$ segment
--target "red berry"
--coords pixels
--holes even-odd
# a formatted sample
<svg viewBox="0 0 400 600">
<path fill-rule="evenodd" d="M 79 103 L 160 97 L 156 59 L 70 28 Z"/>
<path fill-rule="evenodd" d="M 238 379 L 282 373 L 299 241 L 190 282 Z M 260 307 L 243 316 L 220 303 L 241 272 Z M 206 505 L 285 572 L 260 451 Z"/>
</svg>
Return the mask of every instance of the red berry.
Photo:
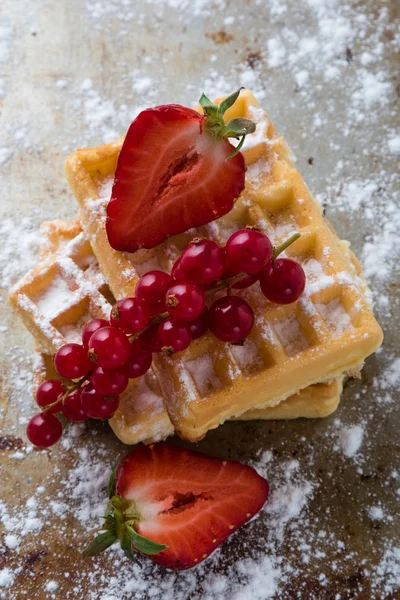
<svg viewBox="0 0 400 600">
<path fill-rule="evenodd" d="M 36 401 L 38 405 L 42 409 L 52 404 L 62 397 L 66 391 L 61 381 L 57 380 L 47 380 L 42 383 L 38 388 L 36 394 Z M 49 414 L 53 414 L 61 412 L 61 403 L 59 403 L 52 408 L 45 411 Z"/>
<path fill-rule="evenodd" d="M 27 426 L 27 436 L 30 442 L 34 445 L 41 448 L 47 448 L 58 442 L 62 434 L 62 425 L 58 418 L 52 414 L 41 412 L 41 413 L 34 415 L 30 420 Z"/>
<path fill-rule="evenodd" d="M 55 355 L 54 360 L 54 365 L 59 375 L 67 379 L 78 379 L 86 375 L 91 370 L 91 364 L 88 358 L 85 348 L 81 345 L 74 343 L 68 343 L 60 348 Z"/>
<path fill-rule="evenodd" d="M 128 377 L 120 370 L 114 370 L 106 369 L 101 366 L 97 366 L 94 370 L 91 376 L 91 382 L 95 390 L 100 394 L 105 396 L 118 395 L 122 393 L 126 389 L 128 382 Z"/>
<path fill-rule="evenodd" d="M 194 321 L 188 323 L 191 339 L 194 340 L 200 337 L 206 333 L 209 327 L 208 316 L 208 310 L 206 309 L 199 318 Z"/>
<path fill-rule="evenodd" d="M 244 277 L 240 280 L 232 285 L 231 288 L 234 289 L 244 289 L 249 287 L 253 285 L 259 278 L 259 273 L 254 274 L 250 275 Z"/>
<path fill-rule="evenodd" d="M 184 281 L 186 281 L 188 278 L 186 274 L 183 270 L 181 264 L 181 258 L 178 258 L 175 262 L 173 266 L 171 271 L 171 275 L 174 280 L 179 282 Z"/>
<path fill-rule="evenodd" d="M 200 287 L 192 283 L 182 282 L 183 283 L 178 283 L 169 288 L 166 294 L 166 306 L 168 311 L 171 316 L 179 320 L 186 321 L 191 321 L 197 319 L 202 313 L 206 306 L 204 293 Z"/>
<path fill-rule="evenodd" d="M 161 311 L 164 309 L 165 301 L 165 294 L 167 290 L 173 283 L 172 277 L 168 274 L 162 271 L 154 270 L 155 271 L 150 271 L 144 274 L 139 280 L 136 287 L 136 297 L 145 301 L 148 305 L 152 313 Z"/>
<path fill-rule="evenodd" d="M 145 374 L 151 366 L 152 362 L 152 352 L 145 348 L 140 339 L 136 339 L 131 344 L 131 354 L 129 359 L 120 370 L 129 378 L 136 378 Z"/>
<path fill-rule="evenodd" d="M 246 301 L 237 296 L 225 296 L 215 301 L 209 309 L 209 327 L 216 337 L 227 342 L 239 342 L 246 338 L 252 329 L 254 322 L 254 314 L 252 309 Z"/>
<path fill-rule="evenodd" d="M 157 339 L 162 349 L 171 352 L 179 352 L 184 350 L 189 346 L 191 339 L 188 325 L 174 320 L 171 318 L 165 320 L 158 326 L 157 333 Z"/>
<path fill-rule="evenodd" d="M 130 355 L 130 343 L 125 333 L 118 328 L 109 326 L 97 330 L 91 337 L 89 343 L 89 359 L 103 367 L 110 369 L 115 369 L 121 366 L 126 362 Z"/>
<path fill-rule="evenodd" d="M 265 297 L 272 302 L 279 304 L 289 304 L 295 302 L 300 296 L 304 290 L 306 281 L 305 274 L 300 264 L 291 259 L 281 258 L 270 263 L 267 267 L 260 275 L 260 281 L 261 289 Z"/>
<path fill-rule="evenodd" d="M 229 266 L 234 272 L 239 273 L 244 272 L 249 274 L 253 274 L 258 272 L 265 267 L 271 261 L 273 253 L 273 247 L 267 236 L 258 231 L 250 229 L 246 229 L 235 232 L 228 240 L 225 249 L 227 262 Z"/>
<path fill-rule="evenodd" d="M 83 330 L 82 335 L 82 342 L 85 349 L 88 349 L 89 341 L 92 334 L 99 329 L 104 327 L 108 327 L 109 323 L 103 319 L 93 319 L 87 324 Z"/>
<path fill-rule="evenodd" d="M 157 331 L 158 325 L 152 325 L 151 327 L 147 328 L 144 332 L 140 334 L 138 339 L 140 340 L 142 347 L 149 351 L 153 353 L 162 351 L 157 338 Z"/>
<path fill-rule="evenodd" d="M 194 239 L 183 252 L 180 259 L 180 268 L 186 275 L 186 279 L 197 284 L 209 284 L 215 281 L 221 277 L 223 273 L 225 265 L 225 256 L 224 249 L 214 242 L 206 239 L 196 241 Z"/>
<path fill-rule="evenodd" d="M 106 420 L 112 417 L 119 405 L 119 396 L 108 396 L 106 397 L 98 393 L 90 383 L 83 388 L 81 395 L 82 401 L 82 409 L 87 416 L 94 419 Z"/>
<path fill-rule="evenodd" d="M 62 407 L 62 413 L 69 421 L 77 423 L 86 421 L 89 417 L 83 412 L 81 398 L 81 390 L 77 389 L 72 392 L 64 401 Z"/>
<path fill-rule="evenodd" d="M 147 326 L 150 320 L 150 310 L 146 302 L 139 298 L 127 298 L 118 302 L 113 307 L 110 316 L 110 322 L 112 326 L 118 327 L 123 330 L 126 334 L 132 334 L 140 331 Z"/>
</svg>

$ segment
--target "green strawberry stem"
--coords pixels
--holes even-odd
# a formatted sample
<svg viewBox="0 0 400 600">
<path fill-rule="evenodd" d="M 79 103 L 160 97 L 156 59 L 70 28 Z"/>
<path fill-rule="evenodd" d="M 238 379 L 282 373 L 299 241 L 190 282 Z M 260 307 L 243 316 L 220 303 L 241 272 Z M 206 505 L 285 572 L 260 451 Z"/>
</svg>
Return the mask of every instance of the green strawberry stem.
<svg viewBox="0 0 400 600">
<path fill-rule="evenodd" d="M 119 540 L 121 547 L 125 554 L 130 560 L 134 561 L 135 557 L 133 552 L 133 548 L 147 555 L 154 555 L 159 553 L 166 549 L 166 545 L 154 542 L 140 535 L 135 528 L 141 517 L 137 510 L 136 505 L 134 501 L 125 499 L 115 493 L 115 487 L 116 469 L 114 469 L 111 474 L 108 486 L 108 492 L 110 500 L 107 508 L 106 515 L 102 517 L 105 521 L 104 526 L 98 530 L 103 532 L 96 536 L 88 545 L 82 553 L 83 558 L 88 558 L 98 555 Z"/>
<path fill-rule="evenodd" d="M 246 135 L 254 133 L 256 129 L 256 124 L 248 119 L 240 118 L 231 119 L 225 126 L 224 118 L 224 114 L 235 102 L 239 96 L 243 86 L 226 98 L 218 105 L 212 103 L 210 99 L 203 93 L 199 101 L 203 109 L 205 115 L 204 128 L 209 134 L 217 140 L 220 140 L 232 137 L 240 140 L 235 150 L 226 157 L 226 161 L 239 153 L 243 145 Z"/>
</svg>

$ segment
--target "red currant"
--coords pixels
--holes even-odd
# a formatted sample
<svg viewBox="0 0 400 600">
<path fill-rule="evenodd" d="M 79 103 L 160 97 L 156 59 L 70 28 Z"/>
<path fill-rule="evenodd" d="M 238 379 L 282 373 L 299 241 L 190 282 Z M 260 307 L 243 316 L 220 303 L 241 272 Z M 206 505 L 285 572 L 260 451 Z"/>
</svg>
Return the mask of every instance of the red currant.
<svg viewBox="0 0 400 600">
<path fill-rule="evenodd" d="M 277 304 L 289 304 L 295 302 L 300 296 L 304 290 L 306 281 L 305 274 L 300 264 L 291 259 L 283 258 L 272 261 L 260 275 L 260 283 L 262 292 L 267 299 Z"/>
<path fill-rule="evenodd" d="M 167 290 L 173 283 L 172 277 L 168 274 L 162 271 L 154 270 L 155 271 L 150 271 L 144 274 L 139 280 L 136 287 L 136 297 L 145 301 L 153 314 L 163 310 L 165 301 L 165 294 Z"/>
<path fill-rule="evenodd" d="M 194 340 L 200 337 L 205 334 L 209 327 L 208 320 L 208 310 L 206 309 L 199 318 L 194 321 L 188 323 L 191 339 Z"/>
<path fill-rule="evenodd" d="M 171 275 L 174 280 L 179 282 L 184 281 L 186 281 L 188 278 L 184 271 L 183 270 L 181 264 L 181 258 L 178 258 L 175 262 L 172 268 Z"/>
<path fill-rule="evenodd" d="M 89 417 L 83 412 L 81 398 L 81 390 L 77 389 L 72 392 L 64 401 L 62 407 L 62 415 L 70 421 L 76 423 L 87 421 Z"/>
<path fill-rule="evenodd" d="M 168 311 L 171 316 L 179 320 L 186 321 L 191 321 L 197 319 L 202 313 L 206 306 L 204 293 L 200 287 L 192 283 L 182 282 L 183 283 L 178 283 L 169 288 L 166 294 L 166 306 Z"/>
<path fill-rule="evenodd" d="M 122 371 L 106 369 L 101 366 L 97 366 L 94 370 L 91 376 L 91 382 L 95 390 L 100 394 L 105 396 L 118 395 L 122 393 L 126 389 L 128 382 L 128 378 Z"/>
<path fill-rule="evenodd" d="M 81 396 L 82 400 L 82 409 L 87 416 L 94 419 L 106 420 L 112 417 L 119 405 L 119 396 L 108 396 L 106 397 L 98 393 L 90 383 L 83 388 Z"/>
<path fill-rule="evenodd" d="M 127 298 L 116 303 L 111 310 L 110 319 L 111 325 L 120 328 L 127 334 L 132 334 L 140 331 L 146 327 L 150 320 L 150 310 L 146 302 L 139 298 Z"/>
<path fill-rule="evenodd" d="M 123 366 L 121 370 L 128 378 L 136 378 L 145 374 L 151 366 L 152 362 L 152 352 L 146 349 L 143 345 L 140 339 L 136 339 L 131 344 L 131 354 L 129 359 Z"/>
<path fill-rule="evenodd" d="M 162 349 L 168 352 L 179 352 L 184 350 L 189 346 L 191 339 L 188 325 L 174 320 L 171 318 L 165 320 L 158 326 L 157 333 L 157 339 Z"/>
<path fill-rule="evenodd" d="M 41 413 L 34 415 L 30 420 L 27 426 L 27 436 L 30 442 L 34 445 L 41 448 L 47 448 L 58 442 L 62 434 L 62 426 L 60 421 L 55 415 L 42 412 Z"/>
<path fill-rule="evenodd" d="M 91 365 L 86 352 L 85 348 L 81 345 L 74 343 L 68 343 L 60 348 L 55 355 L 54 360 L 54 365 L 58 374 L 67 379 L 78 379 L 86 375 L 91 368 Z"/>
<path fill-rule="evenodd" d="M 254 314 L 252 309 L 246 301 L 239 297 L 235 296 L 225 296 L 215 301 L 209 309 L 209 327 L 216 337 L 227 342 L 239 342 L 246 338 L 252 329 L 254 322 Z"/>
<path fill-rule="evenodd" d="M 139 335 L 139 339 L 143 348 L 153 353 L 162 351 L 157 338 L 157 325 L 153 325 L 148 328 Z"/>
<path fill-rule="evenodd" d="M 218 244 L 210 240 L 204 239 L 200 240 L 193 240 L 184 251 L 181 256 L 179 268 L 186 274 L 186 279 L 197 284 L 209 284 L 215 281 L 221 277 L 224 271 L 225 263 L 225 251 Z"/>
<path fill-rule="evenodd" d="M 239 273 L 244 272 L 249 274 L 253 274 L 258 272 L 265 267 L 271 261 L 273 253 L 273 247 L 267 236 L 260 232 L 252 229 L 246 229 L 235 232 L 228 240 L 225 249 L 227 261 L 229 266 L 234 272 Z"/>
<path fill-rule="evenodd" d="M 253 285 L 259 278 L 259 274 L 257 272 L 256 274 L 248 275 L 244 277 L 235 283 L 230 287 L 233 289 L 244 289 L 249 287 Z"/>
<path fill-rule="evenodd" d="M 89 359 L 103 367 L 110 369 L 115 369 L 121 366 L 126 362 L 130 355 L 130 344 L 128 339 L 124 332 L 118 328 L 109 326 L 97 330 L 91 337 L 89 343 Z"/>
<path fill-rule="evenodd" d="M 39 407 L 43 409 L 49 405 L 53 404 L 63 396 L 66 390 L 60 380 L 47 380 L 42 383 L 38 388 L 36 394 L 36 401 Z M 53 414 L 61 412 L 61 403 L 59 403 L 46 411 L 49 414 Z"/>
<path fill-rule="evenodd" d="M 109 323 L 103 319 L 93 319 L 87 324 L 83 330 L 82 335 L 82 342 L 85 349 L 88 349 L 89 341 L 92 334 L 99 329 L 104 327 L 108 327 Z"/>
</svg>

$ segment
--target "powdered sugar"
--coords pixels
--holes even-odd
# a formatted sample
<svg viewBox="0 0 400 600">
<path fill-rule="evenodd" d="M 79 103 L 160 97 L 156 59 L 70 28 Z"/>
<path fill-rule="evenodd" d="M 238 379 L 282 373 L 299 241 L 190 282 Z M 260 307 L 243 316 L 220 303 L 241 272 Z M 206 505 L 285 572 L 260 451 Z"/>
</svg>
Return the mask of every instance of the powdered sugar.
<svg viewBox="0 0 400 600">
<path fill-rule="evenodd" d="M 363 439 L 364 433 L 364 429 L 359 425 L 353 425 L 351 426 L 345 426 L 341 428 L 338 432 L 338 438 L 339 446 L 344 455 L 348 458 L 353 458 L 357 453 L 360 449 Z"/>
</svg>

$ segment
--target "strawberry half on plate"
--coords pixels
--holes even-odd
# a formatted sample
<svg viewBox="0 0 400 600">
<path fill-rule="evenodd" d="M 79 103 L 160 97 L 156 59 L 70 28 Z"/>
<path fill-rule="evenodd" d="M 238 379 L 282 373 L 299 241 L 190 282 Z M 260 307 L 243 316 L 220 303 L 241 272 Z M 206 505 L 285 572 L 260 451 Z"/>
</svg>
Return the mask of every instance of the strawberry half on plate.
<svg viewBox="0 0 400 600">
<path fill-rule="evenodd" d="M 203 94 L 199 101 L 205 114 L 200 114 L 191 109 L 175 104 L 159 106 L 142 111 L 131 124 L 119 155 L 111 197 L 107 210 L 106 230 L 110 244 L 116 250 L 134 252 L 141 248 L 152 248 L 170 236 L 208 223 L 229 212 L 245 185 L 245 162 L 240 150 L 246 135 L 255 131 L 255 124 L 249 120 L 237 118 L 225 125 L 223 117 L 225 112 L 236 100 L 240 94 L 239 90 L 216 106 Z M 240 141 L 236 148 L 228 141 L 230 136 Z"/>
<path fill-rule="evenodd" d="M 159 443 L 149 446 L 138 446 L 123 459 L 110 479 L 109 492 L 110 500 L 104 526 L 105 531 L 96 537 L 83 553 L 84 557 L 94 556 L 111 545 L 119 539 L 125 554 L 134 561 L 134 550 L 148 555 L 153 561 L 166 568 L 177 570 L 188 569 L 197 565 L 205 559 L 242 525 L 248 522 L 260 511 L 267 499 L 269 488 L 268 483 L 252 468 L 233 461 L 225 461 L 163 443 Z"/>
</svg>

